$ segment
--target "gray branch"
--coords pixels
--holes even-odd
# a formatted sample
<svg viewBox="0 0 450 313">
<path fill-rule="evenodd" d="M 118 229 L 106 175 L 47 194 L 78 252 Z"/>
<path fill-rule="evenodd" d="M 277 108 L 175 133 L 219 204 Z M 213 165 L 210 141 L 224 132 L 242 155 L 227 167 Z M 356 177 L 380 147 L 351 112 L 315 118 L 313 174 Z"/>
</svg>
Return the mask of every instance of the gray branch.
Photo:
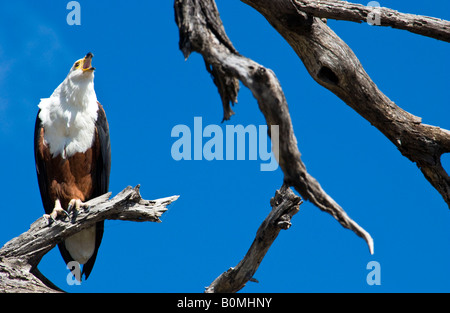
<svg viewBox="0 0 450 313">
<path fill-rule="evenodd" d="M 450 22 L 442 19 L 412 14 L 407 14 L 383 7 L 371 7 L 344 1 L 328 0 L 291 0 L 295 7 L 299 10 L 321 18 L 330 18 L 330 19 L 351 21 L 360 23 L 363 22 L 368 22 L 372 25 L 381 26 L 388 26 L 395 28 L 409 31 L 413 33 L 437 39 L 443 41 L 450 42 Z"/>
<path fill-rule="evenodd" d="M 334 93 L 387 137 L 405 157 L 416 163 L 425 177 L 441 195 L 450 208 L 450 178 L 442 166 L 440 160 L 443 153 L 450 153 L 450 131 L 434 126 L 422 124 L 421 118 L 408 113 L 398 106 L 381 92 L 365 71 L 359 60 L 347 44 L 340 38 L 324 23 L 319 19 L 297 9 L 291 0 L 241 0 L 261 13 L 269 22 L 288 42 L 303 62 L 310 75 L 321 85 Z"/>
<path fill-rule="evenodd" d="M 128 187 L 112 199 L 108 200 L 111 194 L 109 193 L 86 202 L 89 208 L 72 214 L 68 217 L 58 217 L 55 222 L 43 216 L 34 222 L 28 231 L 6 243 L 0 250 L 0 292 L 54 292 L 60 290 L 49 281 L 37 270 L 37 266 L 44 255 L 66 238 L 103 220 L 123 220 L 141 222 L 147 221 L 154 222 L 161 222 L 159 217 L 167 210 L 166 206 L 177 200 L 179 196 L 175 196 L 154 200 L 145 200 L 140 197 L 139 185 L 134 188 Z"/>
<path fill-rule="evenodd" d="M 235 99 L 238 91 L 238 79 L 251 90 L 256 99 L 269 127 L 269 134 L 272 138 L 270 131 L 271 126 L 279 126 L 279 151 L 274 151 L 278 156 L 277 160 L 285 176 L 284 179 L 287 184 L 294 187 L 305 200 L 309 200 L 320 209 L 330 214 L 344 227 L 353 231 L 367 242 L 370 252 L 373 253 L 373 241 L 370 235 L 347 215 L 343 209 L 323 190 L 318 182 L 307 171 L 298 148 L 285 96 L 278 80 L 272 71 L 253 61 L 237 53 L 225 33 L 214 0 L 175 0 L 176 21 L 180 31 L 180 48 L 187 58 L 193 50 L 199 53 L 203 56 L 208 69 L 212 75 L 222 99 Z M 229 103 L 223 102 L 224 110 L 224 120 L 229 119 L 232 113 L 229 109 Z"/>
<path fill-rule="evenodd" d="M 236 267 L 230 269 L 219 276 L 205 290 L 206 293 L 227 293 L 236 292 L 243 288 L 248 281 L 256 281 L 253 276 L 258 268 L 268 250 L 277 237 L 281 229 L 288 229 L 291 225 L 291 219 L 299 210 L 299 206 L 303 201 L 297 196 L 284 184 L 281 189 L 276 191 L 275 195 L 270 202 L 272 209 L 257 231 L 256 236 L 252 244 L 244 258 L 239 263 Z"/>
</svg>

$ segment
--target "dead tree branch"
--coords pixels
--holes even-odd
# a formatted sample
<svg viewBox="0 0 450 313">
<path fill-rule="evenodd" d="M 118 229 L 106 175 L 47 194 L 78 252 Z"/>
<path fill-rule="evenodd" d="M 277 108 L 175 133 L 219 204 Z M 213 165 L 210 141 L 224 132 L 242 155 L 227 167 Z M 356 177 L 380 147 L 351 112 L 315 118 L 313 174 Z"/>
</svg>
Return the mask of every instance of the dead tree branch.
<svg viewBox="0 0 450 313">
<path fill-rule="evenodd" d="M 161 222 L 159 217 L 167 210 L 166 206 L 177 200 L 179 196 L 175 196 L 154 200 L 145 200 L 140 197 L 139 185 L 134 188 L 128 187 L 112 199 L 108 200 L 111 194 L 109 193 L 86 202 L 89 206 L 89 210 L 81 210 L 72 215 L 69 221 L 69 217 L 59 218 L 54 222 L 45 217 L 41 217 L 33 223 L 28 231 L 6 243 L 0 250 L 0 292 L 51 292 L 60 291 L 37 270 L 37 266 L 44 255 L 66 238 L 103 220 L 123 220 L 141 222 L 147 221 L 156 222 Z"/>
<path fill-rule="evenodd" d="M 425 176 L 450 206 L 450 178 L 441 165 L 441 154 L 450 152 L 450 131 L 421 123 L 421 119 L 403 110 L 382 93 L 368 75 L 353 52 L 319 17 L 327 17 L 367 22 L 368 15 L 375 9 L 339 1 L 263 0 L 240 0 L 258 10 L 286 40 L 302 60 L 311 76 L 321 85 L 334 93 L 386 136 L 405 157 L 416 163 Z M 373 242 L 369 234 L 346 215 L 345 211 L 329 196 L 325 193 L 316 180 L 309 175 L 300 157 L 285 96 L 275 75 L 272 71 L 238 53 L 226 35 L 215 4 L 214 0 L 175 0 L 176 21 L 180 31 L 180 47 L 186 58 L 195 50 L 203 56 L 207 69 L 211 74 L 221 96 L 224 112 L 224 120 L 228 120 L 233 113 L 230 105 L 235 103 L 239 89 L 238 80 L 251 90 L 269 126 L 279 125 L 279 153 L 277 160 L 285 176 L 284 180 L 286 184 L 294 187 L 304 199 L 309 200 L 322 210 L 332 215 L 344 226 L 364 238 L 373 253 Z M 390 26 L 449 42 L 449 22 L 437 19 L 399 13 L 393 10 L 376 8 L 383 26 Z M 251 276 L 249 271 L 243 271 L 241 262 L 238 267 L 221 274 L 206 291 L 235 291 L 240 289 Z M 273 142 L 275 138 L 269 133 Z"/>
<path fill-rule="evenodd" d="M 344 41 L 340 38 L 324 23 L 319 19 L 297 9 L 291 0 L 240 0 L 258 10 L 280 34 L 285 38 L 303 62 L 309 73 L 318 83 L 335 94 L 387 137 L 405 157 L 416 163 L 425 177 L 441 195 L 450 208 L 450 178 L 441 164 L 441 155 L 450 152 L 450 131 L 421 123 L 421 118 L 404 111 L 381 92 L 365 71 L 357 57 Z"/>
<path fill-rule="evenodd" d="M 358 22 L 368 22 L 372 25 L 381 26 L 388 26 L 399 29 L 406 30 L 413 33 L 433 38 L 443 41 L 450 42 L 450 22 L 442 19 L 412 14 L 407 14 L 383 7 L 371 7 L 344 1 L 328 0 L 293 0 L 292 2 L 298 10 L 308 13 L 317 17 Z"/>
<path fill-rule="evenodd" d="M 175 0 L 175 11 L 176 21 L 180 31 L 180 48 L 186 58 L 194 51 L 200 53 L 203 57 L 208 70 L 212 75 L 222 99 L 236 99 L 238 80 L 251 90 L 258 102 L 259 107 L 265 118 L 269 129 L 273 126 L 279 126 L 279 151 L 274 151 L 278 156 L 277 160 L 284 174 L 285 183 L 295 188 L 303 198 L 310 201 L 320 209 L 332 215 L 344 227 L 353 231 L 367 242 L 370 252 L 373 253 L 373 241 L 370 235 L 347 215 L 343 209 L 323 190 L 318 182 L 308 173 L 304 164 L 301 159 L 286 100 L 280 84 L 273 71 L 237 53 L 225 33 L 214 0 Z M 224 110 L 224 119 L 228 120 L 232 113 L 229 109 L 230 102 L 223 102 Z"/>
<path fill-rule="evenodd" d="M 299 210 L 299 206 L 303 201 L 291 191 L 289 187 L 283 185 L 281 189 L 276 191 L 275 195 L 270 202 L 272 209 L 257 231 L 255 238 L 245 257 L 241 260 L 237 266 L 223 273 L 208 286 L 205 291 L 207 293 L 229 293 L 236 292 L 243 288 L 248 281 L 252 279 L 255 273 L 268 250 L 277 237 L 281 229 L 288 229 L 291 225 L 291 219 Z"/>
</svg>

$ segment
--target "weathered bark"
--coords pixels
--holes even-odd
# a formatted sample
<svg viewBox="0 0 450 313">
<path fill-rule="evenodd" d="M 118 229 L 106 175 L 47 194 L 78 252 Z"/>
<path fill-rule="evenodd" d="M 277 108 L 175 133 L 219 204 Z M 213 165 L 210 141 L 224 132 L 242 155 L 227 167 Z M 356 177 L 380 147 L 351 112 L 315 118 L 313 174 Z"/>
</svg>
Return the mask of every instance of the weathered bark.
<svg viewBox="0 0 450 313">
<path fill-rule="evenodd" d="M 319 84 L 334 93 L 386 136 L 399 150 L 406 157 L 417 164 L 426 178 L 441 195 L 450 208 L 450 178 L 442 166 L 440 159 L 442 154 L 450 152 L 450 131 L 421 123 L 421 119 L 405 111 L 399 107 L 381 92 L 365 71 L 358 59 L 348 45 L 333 32 L 321 19 L 300 11 L 298 6 L 293 5 L 293 0 L 240 0 L 259 11 L 269 22 L 288 42 L 303 62 L 309 73 Z M 311 7 L 310 12 L 316 13 Z"/>
<path fill-rule="evenodd" d="M 33 223 L 28 231 L 6 243 L 0 250 L 0 292 L 57 292 L 61 290 L 56 287 L 37 270 L 37 266 L 44 255 L 66 238 L 103 220 L 123 220 L 141 222 L 145 221 L 160 222 L 159 217 L 167 210 L 166 206 L 177 200 L 178 196 L 174 196 L 155 200 L 145 200 L 141 198 L 138 185 L 134 188 L 128 187 L 112 199 L 108 200 L 111 194 L 106 194 L 86 202 L 89 206 L 88 210 L 81 210 L 72 214 L 70 219 L 66 217 L 59 217 L 55 222 L 45 217 L 41 217 Z"/>
<path fill-rule="evenodd" d="M 448 42 L 450 42 L 450 22 L 442 19 L 412 14 L 407 14 L 383 7 L 371 7 L 344 1 L 328 0 L 293 0 L 292 2 L 297 9 L 321 18 L 330 18 L 330 19 L 351 21 L 360 23 L 367 22 L 376 26 L 388 26 L 395 28 L 409 31 L 413 33 L 429 37 Z"/>
<path fill-rule="evenodd" d="M 214 75 L 214 82 L 221 81 L 234 82 L 230 85 L 237 85 L 236 80 L 239 80 L 252 91 L 253 95 L 258 101 L 259 107 L 265 118 L 273 143 L 278 138 L 274 138 L 270 132 L 271 126 L 278 126 L 279 132 L 279 143 L 272 146 L 280 148 L 274 153 L 280 166 L 283 171 L 285 183 L 295 188 L 305 200 L 310 201 L 320 209 L 332 215 L 342 226 L 351 230 L 364 239 L 368 245 L 370 252 L 373 253 L 373 241 L 370 235 L 346 214 L 344 210 L 325 192 L 317 181 L 308 173 L 304 164 L 301 159 L 288 108 L 287 102 L 279 82 L 273 71 L 237 53 L 225 33 L 214 0 L 175 0 L 176 21 L 180 31 L 180 48 L 187 58 L 193 50 L 202 55 L 209 70 Z M 237 93 L 237 89 L 233 89 L 230 95 L 230 89 L 223 84 L 216 84 L 222 99 L 232 99 Z M 228 110 L 229 104 L 223 103 L 225 112 L 224 119 L 228 119 L 230 115 Z"/>
<path fill-rule="evenodd" d="M 288 229 L 291 225 L 291 219 L 299 210 L 299 206 L 303 201 L 291 191 L 287 186 L 283 185 L 281 189 L 276 191 L 275 195 L 270 201 L 272 210 L 260 226 L 258 230 L 255 238 L 245 257 L 241 260 L 237 266 L 223 273 L 212 282 L 205 290 L 206 293 L 227 293 L 236 292 L 243 288 L 249 280 L 254 280 L 253 276 L 270 247 L 277 237 L 281 229 Z"/>
<path fill-rule="evenodd" d="M 450 206 L 450 179 L 441 165 L 440 158 L 443 153 L 450 152 L 450 132 L 438 127 L 422 124 L 421 119 L 403 110 L 382 93 L 370 78 L 353 52 L 319 17 L 342 19 L 361 22 L 371 20 L 381 26 L 390 26 L 449 42 L 450 22 L 433 18 L 401 13 L 385 8 L 372 8 L 340 1 L 264 0 L 240 0 L 258 10 L 286 40 L 296 52 L 313 78 L 320 84 L 334 93 L 378 129 L 408 158 L 413 161 Z M 176 21 L 180 31 L 180 47 L 186 59 L 194 50 L 203 56 L 207 69 L 212 75 L 221 97 L 224 110 L 224 120 L 228 120 L 234 113 L 229 105 L 235 103 L 239 89 L 238 80 L 251 90 L 269 126 L 279 125 L 279 151 L 274 151 L 284 175 L 284 182 L 297 190 L 304 198 L 335 217 L 343 225 L 365 239 L 373 254 L 373 241 L 369 234 L 346 215 L 345 211 L 329 196 L 325 193 L 316 180 L 308 174 L 300 156 L 285 97 L 277 78 L 272 71 L 238 53 L 224 31 L 214 0 L 175 0 Z M 249 265 L 248 270 L 242 270 L 242 263 L 247 264 L 244 259 L 235 269 L 231 269 L 216 279 L 206 291 L 238 291 L 257 269 Z M 266 250 L 260 246 L 257 251 L 263 252 L 262 258 Z M 275 138 L 270 133 L 273 143 Z"/>
</svg>

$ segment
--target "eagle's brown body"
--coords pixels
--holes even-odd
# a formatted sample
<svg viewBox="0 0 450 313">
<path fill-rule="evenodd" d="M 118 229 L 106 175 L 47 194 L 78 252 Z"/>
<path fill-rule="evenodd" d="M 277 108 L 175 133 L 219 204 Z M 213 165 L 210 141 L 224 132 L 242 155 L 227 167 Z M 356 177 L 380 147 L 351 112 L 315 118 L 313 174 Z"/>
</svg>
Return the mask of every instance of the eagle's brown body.
<svg viewBox="0 0 450 313">
<path fill-rule="evenodd" d="M 86 152 L 82 153 L 79 152 L 64 160 L 60 154 L 53 158 L 48 145 L 44 141 L 44 128 L 40 128 L 40 132 L 37 139 L 38 143 L 37 156 L 41 159 L 42 165 L 46 170 L 47 181 L 46 184 L 46 195 L 53 204 L 59 199 L 62 207 L 67 208 L 71 199 L 79 199 L 84 202 L 98 195 L 101 191 L 97 185 L 98 175 L 98 168 L 101 164 L 98 161 L 101 157 L 100 143 L 97 131 L 95 133 L 93 144 Z M 46 213 L 50 215 L 51 211 Z"/>
</svg>

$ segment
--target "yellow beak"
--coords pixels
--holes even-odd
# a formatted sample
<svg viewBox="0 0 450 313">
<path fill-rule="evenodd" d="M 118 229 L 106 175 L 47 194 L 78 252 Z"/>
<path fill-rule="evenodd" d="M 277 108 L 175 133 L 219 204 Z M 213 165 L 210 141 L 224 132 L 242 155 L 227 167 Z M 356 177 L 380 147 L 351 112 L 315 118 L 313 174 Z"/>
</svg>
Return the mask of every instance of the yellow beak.
<svg viewBox="0 0 450 313">
<path fill-rule="evenodd" d="M 94 55 L 90 52 L 84 57 L 83 62 L 83 66 L 82 70 L 83 72 L 88 71 L 94 71 L 95 69 L 95 68 L 91 66 L 91 62 Z"/>
</svg>

